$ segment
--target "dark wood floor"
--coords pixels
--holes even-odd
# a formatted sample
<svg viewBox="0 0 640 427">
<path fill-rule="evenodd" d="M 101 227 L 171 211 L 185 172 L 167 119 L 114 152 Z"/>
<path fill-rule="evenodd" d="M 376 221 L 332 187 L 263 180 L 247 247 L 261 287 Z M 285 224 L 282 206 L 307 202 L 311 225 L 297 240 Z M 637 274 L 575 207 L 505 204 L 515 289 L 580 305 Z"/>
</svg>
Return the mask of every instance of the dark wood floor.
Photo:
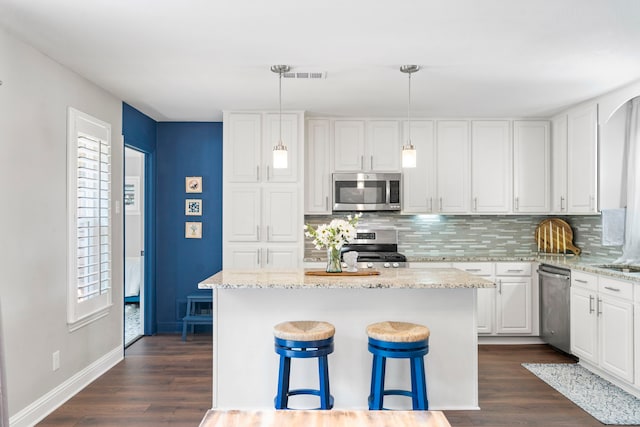
<svg viewBox="0 0 640 427">
<path fill-rule="evenodd" d="M 39 426 L 197 426 L 211 404 L 211 337 L 204 335 L 189 336 L 187 343 L 181 341 L 178 335 L 145 337 L 128 348 L 124 360 L 44 420 Z M 603 425 L 522 367 L 522 362 L 541 363 L 572 362 L 568 358 L 543 345 L 522 346 L 479 346 L 479 389 L 480 411 L 447 411 L 446 415 L 453 427 L 488 426 L 556 426 L 589 427 Z"/>
</svg>

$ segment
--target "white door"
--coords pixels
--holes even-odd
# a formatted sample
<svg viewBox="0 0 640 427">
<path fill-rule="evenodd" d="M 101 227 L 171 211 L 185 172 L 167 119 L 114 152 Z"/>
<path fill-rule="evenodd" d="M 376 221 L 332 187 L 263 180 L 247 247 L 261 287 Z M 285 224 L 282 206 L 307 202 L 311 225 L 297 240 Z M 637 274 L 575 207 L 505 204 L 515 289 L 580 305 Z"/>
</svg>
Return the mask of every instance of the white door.
<svg viewBox="0 0 640 427">
<path fill-rule="evenodd" d="M 482 213 L 507 213 L 510 209 L 511 203 L 511 167 L 512 163 L 510 129 L 508 121 L 472 121 L 471 148 L 472 211 Z"/>
<path fill-rule="evenodd" d="M 330 124 L 329 120 L 313 120 L 307 120 L 307 143 L 305 153 L 305 213 L 310 214 L 330 214 L 332 205 L 331 198 L 331 187 L 330 142 Z"/>
<path fill-rule="evenodd" d="M 257 242 L 261 240 L 262 231 L 260 218 L 261 206 L 260 188 L 249 188 L 245 186 L 239 187 L 231 187 L 230 185 L 227 198 L 229 206 L 225 208 L 225 214 L 229 214 L 225 221 L 225 230 L 227 235 L 224 240 L 235 242 Z"/>
<path fill-rule="evenodd" d="M 264 172 L 261 168 L 262 137 L 261 126 L 261 113 L 231 113 L 225 116 L 224 129 L 225 136 L 224 147 L 224 163 L 226 180 L 229 182 L 257 182 L 261 180 L 261 176 Z"/>
<path fill-rule="evenodd" d="M 633 303 L 606 296 L 601 296 L 599 303 L 600 316 L 599 329 L 600 366 L 609 372 L 627 381 L 633 381 L 634 377 L 633 362 L 634 362 L 633 335 Z"/>
<path fill-rule="evenodd" d="M 397 120 L 370 120 L 367 125 L 367 143 L 364 145 L 367 151 L 365 154 L 365 170 L 369 170 L 379 172 L 391 172 L 400 170 L 400 151 L 401 149 L 399 141 L 400 136 L 399 123 Z"/>
<path fill-rule="evenodd" d="M 547 213 L 550 209 L 550 152 L 549 121 L 514 121 L 514 192 L 513 211 L 517 213 Z"/>
<path fill-rule="evenodd" d="M 434 126 L 432 121 L 411 121 L 411 140 L 416 150 L 417 157 L 415 168 L 407 168 L 403 170 L 403 191 L 402 208 L 404 213 L 433 213 L 435 208 L 435 176 L 436 172 L 434 130 Z M 403 142 L 408 138 L 408 124 L 404 121 Z"/>
<path fill-rule="evenodd" d="M 598 339 L 598 330 L 596 310 L 596 295 L 591 291 L 572 285 L 570 293 L 570 326 L 571 348 L 572 353 L 581 358 L 596 364 L 598 360 L 598 353 L 597 349 Z"/>
<path fill-rule="evenodd" d="M 264 239 L 268 242 L 297 242 L 302 235 L 303 231 L 298 222 L 296 213 L 298 212 L 297 199 L 298 190 L 294 187 L 281 187 L 276 188 L 264 188 L 264 216 L 265 232 Z"/>
<path fill-rule="evenodd" d="M 437 196 L 437 211 L 441 213 L 464 213 L 469 211 L 470 189 L 469 160 L 469 126 L 467 121 L 438 121 L 436 127 L 437 176 L 436 180 Z"/>
<path fill-rule="evenodd" d="M 299 127 L 298 123 L 299 115 L 294 113 L 282 113 L 282 123 L 280 123 L 280 115 L 277 113 L 266 113 L 264 116 L 264 137 L 262 143 L 262 148 L 263 170 L 264 174 L 262 178 L 264 182 L 296 182 L 298 173 Z M 288 155 L 288 163 L 287 168 L 273 169 L 273 147 L 278 144 L 280 136 L 280 129 L 282 133 L 282 142 L 287 147 Z"/>
<path fill-rule="evenodd" d="M 567 181 L 568 194 L 568 213 L 597 213 L 596 189 L 597 185 L 597 103 L 589 106 L 568 112 L 567 147 L 568 170 Z"/>
<path fill-rule="evenodd" d="M 361 171 L 365 170 L 364 154 L 365 134 L 365 125 L 363 120 L 336 120 L 334 123 L 334 132 L 333 155 L 334 171 L 338 172 L 347 171 Z"/>
<path fill-rule="evenodd" d="M 246 245 L 227 245 L 224 250 L 224 269 L 253 269 L 261 267 L 262 255 L 260 246 L 254 245 Z"/>
<path fill-rule="evenodd" d="M 506 277 L 497 277 L 498 291 L 496 299 L 497 309 L 497 322 L 496 333 L 531 333 L 532 328 L 531 303 L 531 277 Z"/>
<path fill-rule="evenodd" d="M 298 256 L 298 246 L 269 246 L 264 250 L 265 254 L 263 266 L 269 268 L 285 269 L 288 268 L 298 268 L 301 257 Z"/>
</svg>

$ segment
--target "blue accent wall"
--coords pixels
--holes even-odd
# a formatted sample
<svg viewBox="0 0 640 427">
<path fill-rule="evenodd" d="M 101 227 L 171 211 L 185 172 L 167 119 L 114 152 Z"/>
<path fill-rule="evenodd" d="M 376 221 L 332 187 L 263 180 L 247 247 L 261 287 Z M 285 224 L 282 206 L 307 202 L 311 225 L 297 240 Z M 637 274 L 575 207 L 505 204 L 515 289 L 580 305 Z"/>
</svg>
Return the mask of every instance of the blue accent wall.
<svg viewBox="0 0 640 427">
<path fill-rule="evenodd" d="M 157 126 L 157 186 L 156 239 L 157 261 L 156 265 L 157 325 L 159 333 L 170 333 L 180 331 L 186 303 L 186 296 L 193 293 L 209 293 L 197 289 L 197 283 L 222 269 L 222 123 L 184 122 L 160 122 Z M 202 239 L 185 239 L 185 225 L 186 221 L 202 221 Z M 202 199 L 202 216 L 185 216 L 185 199 Z M 202 176 L 202 193 L 185 193 L 185 180 L 186 176 Z"/>
<path fill-rule="evenodd" d="M 210 293 L 197 290 L 197 283 L 222 269 L 222 122 L 157 122 L 129 105 L 123 102 L 123 131 L 125 145 L 146 153 L 145 174 L 147 198 L 145 208 L 145 255 L 146 268 L 150 273 L 145 284 L 145 293 L 147 309 L 145 315 L 145 334 L 166 333 L 180 333 L 187 295 L 194 293 Z M 186 198 L 203 199 L 203 216 L 185 216 L 185 202 Z M 185 225 L 186 221 L 201 221 L 203 225 L 202 239 L 185 239 Z M 185 193 L 185 176 L 203 176 L 203 193 Z"/>
</svg>

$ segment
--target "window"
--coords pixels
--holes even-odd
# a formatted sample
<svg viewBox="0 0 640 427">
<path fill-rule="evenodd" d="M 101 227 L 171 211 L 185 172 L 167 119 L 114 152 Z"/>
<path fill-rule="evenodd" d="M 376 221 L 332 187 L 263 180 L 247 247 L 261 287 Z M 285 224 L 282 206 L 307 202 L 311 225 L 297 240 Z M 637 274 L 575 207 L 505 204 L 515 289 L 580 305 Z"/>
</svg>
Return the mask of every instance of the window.
<svg viewBox="0 0 640 427">
<path fill-rule="evenodd" d="M 68 113 L 68 130 L 67 191 L 69 224 L 68 231 L 68 321 L 72 331 L 108 314 L 112 301 L 112 246 L 111 179 L 111 128 L 109 124 L 70 107 Z"/>
</svg>

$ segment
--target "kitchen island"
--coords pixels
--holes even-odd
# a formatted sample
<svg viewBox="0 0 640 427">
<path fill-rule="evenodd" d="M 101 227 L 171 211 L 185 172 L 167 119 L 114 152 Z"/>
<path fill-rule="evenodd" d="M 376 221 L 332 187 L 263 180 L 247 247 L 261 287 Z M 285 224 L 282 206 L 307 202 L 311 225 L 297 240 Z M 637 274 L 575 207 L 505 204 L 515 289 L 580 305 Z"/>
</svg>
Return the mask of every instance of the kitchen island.
<svg viewBox="0 0 640 427">
<path fill-rule="evenodd" d="M 476 308 L 476 288 L 496 287 L 492 282 L 453 268 L 437 269 L 384 269 L 376 276 L 307 276 L 304 269 L 290 270 L 224 270 L 199 283 L 200 289 L 213 289 L 213 409 L 272 409 L 277 385 L 278 357 L 274 351 L 272 327 L 278 323 L 291 320 L 324 320 L 335 325 L 335 351 L 328 357 L 331 389 L 336 409 L 363 409 L 367 407 L 371 370 L 371 356 L 367 349 L 366 325 L 385 320 L 414 322 L 426 325 L 431 329 L 430 352 L 425 358 L 430 410 L 478 409 L 478 382 Z M 291 388 L 315 387 L 317 383 L 317 360 L 295 360 L 292 364 Z M 406 388 L 409 384 L 409 370 L 407 360 L 388 360 L 386 382 L 387 388 Z M 389 402 L 396 408 L 410 408 L 409 400 L 390 397 Z"/>
</svg>

